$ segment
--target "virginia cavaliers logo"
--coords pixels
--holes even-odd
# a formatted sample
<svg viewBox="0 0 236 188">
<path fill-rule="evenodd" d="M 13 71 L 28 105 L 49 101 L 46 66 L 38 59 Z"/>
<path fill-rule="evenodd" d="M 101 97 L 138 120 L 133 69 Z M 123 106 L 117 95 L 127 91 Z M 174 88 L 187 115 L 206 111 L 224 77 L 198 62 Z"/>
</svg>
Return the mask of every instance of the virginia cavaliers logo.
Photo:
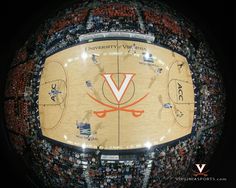
<svg viewBox="0 0 236 188">
<path fill-rule="evenodd" d="M 100 76 L 102 76 L 104 80 L 104 84 L 106 84 L 111 92 L 116 102 L 114 103 L 109 100 L 103 92 L 104 96 L 110 103 L 114 104 L 114 106 L 103 102 L 99 100 L 95 97 L 91 95 L 88 92 L 88 96 L 96 102 L 108 108 L 100 111 L 94 111 L 94 113 L 97 117 L 102 118 L 103 118 L 109 113 L 117 111 L 122 111 L 130 113 L 135 117 L 137 117 L 141 116 L 144 112 L 144 110 L 140 109 L 136 109 L 130 108 L 140 102 L 145 98 L 147 97 L 148 93 L 146 94 L 142 97 L 129 104 L 125 105 L 123 105 L 130 101 L 133 96 L 133 94 L 129 99 L 129 96 L 127 100 L 123 100 L 125 95 L 127 95 L 127 91 L 133 83 L 133 77 L 136 75 L 133 73 L 118 73 L 120 74 L 110 73 L 105 73 Z M 119 79 L 122 75 L 122 80 L 120 85 L 119 83 Z M 116 81 L 114 78 L 116 74 L 118 78 Z M 133 92 L 128 92 L 131 93 Z"/>
<path fill-rule="evenodd" d="M 208 174 L 207 174 L 209 170 L 208 170 L 204 172 L 203 171 L 206 165 L 207 164 L 195 164 L 199 172 L 193 171 L 194 172 L 193 176 L 208 176 Z"/>
</svg>

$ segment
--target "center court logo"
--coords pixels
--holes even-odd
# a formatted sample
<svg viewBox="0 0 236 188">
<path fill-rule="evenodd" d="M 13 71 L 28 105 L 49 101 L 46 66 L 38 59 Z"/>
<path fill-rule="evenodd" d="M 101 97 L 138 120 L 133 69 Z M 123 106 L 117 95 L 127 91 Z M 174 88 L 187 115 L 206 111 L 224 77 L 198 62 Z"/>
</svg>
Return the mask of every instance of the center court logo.
<svg viewBox="0 0 236 188">
<path fill-rule="evenodd" d="M 125 112 L 130 113 L 135 117 L 137 117 L 141 116 L 144 112 L 144 110 L 140 109 L 136 109 L 130 108 L 133 106 L 137 104 L 147 97 L 148 93 L 146 94 L 142 97 L 129 104 L 122 106 L 121 102 L 123 98 L 131 84 L 129 83 L 133 82 L 133 79 L 135 75 L 134 73 L 121 73 L 117 74 L 113 73 L 105 73 L 100 75 L 103 77 L 104 81 L 109 87 L 108 87 L 112 93 L 114 98 L 115 98 L 116 102 L 114 106 L 103 102 L 95 97 L 87 93 L 88 95 L 91 99 L 107 108 L 103 110 L 99 111 L 94 111 L 94 113 L 97 117 L 102 118 L 103 118 L 109 113 L 117 111 L 121 111 Z M 118 75 L 118 77 L 122 76 L 124 78 L 121 82 L 121 84 L 117 83 L 114 79 L 114 75 Z"/>
<path fill-rule="evenodd" d="M 197 172 L 193 170 L 193 176 L 197 177 L 198 176 L 206 176 L 204 177 L 208 176 L 207 172 L 208 174 L 209 170 L 204 171 L 206 164 L 195 164 L 196 168 L 197 168 L 198 172 Z"/>
<path fill-rule="evenodd" d="M 110 88 L 112 92 L 118 103 L 120 103 L 121 100 L 124 95 L 127 88 L 135 74 L 124 74 L 124 78 L 122 83 L 120 87 L 117 86 L 112 78 L 112 74 L 103 74 L 103 76 Z"/>
</svg>

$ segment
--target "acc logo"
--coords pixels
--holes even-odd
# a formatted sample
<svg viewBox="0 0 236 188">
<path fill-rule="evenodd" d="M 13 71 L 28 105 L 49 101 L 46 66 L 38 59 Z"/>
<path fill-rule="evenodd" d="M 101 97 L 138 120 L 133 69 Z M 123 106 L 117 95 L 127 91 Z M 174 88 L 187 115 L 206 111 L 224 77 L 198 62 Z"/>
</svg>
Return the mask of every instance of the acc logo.
<svg viewBox="0 0 236 188">
<path fill-rule="evenodd" d="M 194 176 L 208 176 L 208 174 L 206 174 L 210 171 L 208 170 L 204 172 L 203 171 L 206 165 L 207 164 L 195 164 L 196 168 L 197 166 L 198 172 L 194 171 L 192 172 L 194 172 L 193 175 Z"/>
<path fill-rule="evenodd" d="M 112 93 L 114 98 L 115 98 L 116 102 L 115 106 L 105 103 L 99 100 L 95 97 L 87 93 L 88 95 L 91 99 L 107 108 L 108 109 L 106 109 L 99 111 L 94 111 L 94 113 L 97 117 L 102 118 L 103 118 L 109 113 L 117 111 L 122 111 L 130 113 L 135 117 L 137 117 L 141 116 L 144 112 L 144 110 L 140 109 L 136 109 L 130 108 L 140 102 L 145 98 L 147 97 L 148 93 L 146 94 L 142 97 L 129 104 L 122 106 L 122 104 L 121 102 L 127 90 L 135 75 L 134 73 L 119 73 L 118 76 L 123 76 L 123 80 L 122 80 L 121 84 L 116 84 L 115 80 L 114 79 L 114 75 L 118 75 L 114 73 L 105 73 L 101 75 L 103 77 L 104 81 L 109 87 L 109 88 Z"/>
</svg>

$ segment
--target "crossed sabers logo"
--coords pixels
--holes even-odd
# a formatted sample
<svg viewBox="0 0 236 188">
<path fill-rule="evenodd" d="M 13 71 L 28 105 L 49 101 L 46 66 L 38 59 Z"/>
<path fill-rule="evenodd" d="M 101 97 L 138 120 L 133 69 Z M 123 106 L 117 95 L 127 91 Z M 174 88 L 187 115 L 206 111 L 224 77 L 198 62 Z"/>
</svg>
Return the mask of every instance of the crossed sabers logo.
<svg viewBox="0 0 236 188">
<path fill-rule="evenodd" d="M 207 164 L 195 164 L 199 172 L 197 172 L 193 170 L 194 173 L 193 176 L 208 176 L 208 174 L 206 174 L 210 171 L 208 170 L 204 172 L 203 171 L 206 165 Z"/>
<path fill-rule="evenodd" d="M 108 107 L 109 108 L 104 110 L 98 111 L 94 111 L 94 113 L 97 117 L 102 118 L 104 118 L 107 114 L 108 113 L 118 111 L 122 111 L 130 113 L 135 117 L 137 117 L 141 116 L 144 112 L 144 110 L 136 109 L 129 108 L 137 104 L 142 101 L 142 100 L 148 96 L 148 93 L 146 94 L 142 97 L 129 104 L 124 106 L 119 106 L 121 105 L 121 101 L 127 90 L 132 80 L 135 75 L 134 73 L 118 73 L 124 76 L 122 83 L 118 86 L 116 84 L 113 79 L 113 77 L 114 73 L 104 73 L 102 75 L 105 81 L 108 85 L 113 95 L 117 102 L 117 106 L 113 106 L 109 104 L 103 102 L 90 95 L 91 94 L 87 93 L 89 97 L 95 101 L 96 102 L 106 107 Z"/>
</svg>

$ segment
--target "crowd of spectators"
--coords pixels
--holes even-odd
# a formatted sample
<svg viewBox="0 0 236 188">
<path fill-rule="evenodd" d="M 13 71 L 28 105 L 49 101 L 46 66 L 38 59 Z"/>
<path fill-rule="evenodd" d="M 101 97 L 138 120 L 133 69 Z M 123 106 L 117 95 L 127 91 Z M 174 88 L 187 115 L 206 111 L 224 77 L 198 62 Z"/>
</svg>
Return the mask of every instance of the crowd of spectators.
<svg viewBox="0 0 236 188">
<path fill-rule="evenodd" d="M 21 64 L 11 69 L 9 72 L 7 80 L 5 93 L 6 97 L 19 97 L 24 95 L 25 88 L 28 84 L 29 81 L 30 83 L 30 79 L 33 73 L 33 71 L 35 64 L 33 61 L 30 60 L 25 63 Z"/>
<path fill-rule="evenodd" d="M 181 141 L 177 144 L 170 145 L 166 147 L 160 148 L 155 149 L 154 152 L 153 163 L 149 181 L 149 186 L 147 187 L 168 187 L 172 186 L 175 181 L 176 176 L 177 177 L 187 177 L 187 172 L 190 165 L 191 164 L 195 162 L 194 160 L 194 156 L 196 155 L 196 142 L 196 137 L 194 136 L 182 141 Z"/>
<path fill-rule="evenodd" d="M 15 149 L 16 150 L 18 154 L 22 155 L 24 153 L 27 146 L 27 145 L 24 139 L 24 136 L 21 135 L 16 133 L 10 132 L 9 133 L 9 138 L 10 142 L 14 145 Z"/>
<path fill-rule="evenodd" d="M 48 20 L 36 33 L 31 39 L 16 55 L 9 73 L 5 96 L 5 115 L 6 127 L 9 131 L 9 139 L 23 158 L 27 158 L 28 164 L 38 174 L 48 187 L 99 187 L 103 188 L 114 187 L 142 187 L 145 181 L 148 187 L 173 187 L 175 181 L 169 179 L 180 175 L 196 162 L 204 162 L 213 152 L 219 137 L 224 115 L 224 99 L 222 78 L 218 75 L 215 57 L 209 50 L 204 41 L 199 39 L 191 25 L 187 25 L 182 17 L 178 17 L 161 3 L 154 1 L 150 4 L 144 0 L 135 2 L 123 1 L 102 0 L 98 1 L 88 1 L 83 4 L 77 4 L 72 7 L 58 13 L 56 18 Z M 38 104 L 38 94 L 41 74 L 45 58 L 55 52 L 65 48 L 79 43 L 79 35 L 87 33 L 100 32 L 125 31 L 155 35 L 154 44 L 169 48 L 187 57 L 193 80 L 195 97 L 195 106 L 193 128 L 192 133 L 187 138 L 147 150 L 134 153 L 135 159 L 111 161 L 102 160 L 98 151 L 88 152 L 71 148 L 52 142 L 42 137 L 40 128 Z M 199 146 L 201 146 L 201 153 L 199 153 Z"/>
<path fill-rule="evenodd" d="M 145 175 L 145 171 L 147 167 L 148 163 L 147 159 L 144 154 L 140 154 L 142 155 L 137 155 L 138 158 L 136 160 L 118 161 L 102 161 L 98 158 L 93 157 L 90 163 L 89 176 L 90 174 L 91 183 L 92 187 L 142 187 L 143 181 Z"/>
<path fill-rule="evenodd" d="M 64 29 L 69 26 L 76 25 L 85 24 L 85 20 L 88 15 L 88 9 L 84 8 L 86 9 L 76 10 L 78 11 L 74 12 L 67 14 L 61 18 L 60 17 L 56 20 L 51 22 L 51 26 L 48 32 L 48 34 L 49 36 L 56 32 L 60 31 L 60 30 Z"/>
<path fill-rule="evenodd" d="M 22 99 L 14 100 L 10 99 L 6 101 L 5 102 L 5 116 L 7 124 L 7 128 L 19 134 L 26 136 L 29 134 L 29 126 L 28 122 L 29 110 L 29 102 L 25 101 Z"/>
<path fill-rule="evenodd" d="M 90 16 L 90 20 L 88 28 L 90 32 L 107 31 L 127 31 L 136 31 L 136 29 L 140 27 L 139 26 L 138 18 L 136 10 L 134 6 L 130 6 L 126 4 L 118 3 L 110 3 L 108 4 L 99 6 L 99 7 L 93 9 Z"/>
<path fill-rule="evenodd" d="M 155 32 L 160 32 L 164 34 L 170 34 L 170 32 L 177 35 L 183 35 L 181 28 L 176 21 L 169 16 L 170 15 L 160 13 L 156 13 L 155 11 L 146 9 L 148 10 L 143 10 L 144 20 L 149 30 Z"/>
</svg>

